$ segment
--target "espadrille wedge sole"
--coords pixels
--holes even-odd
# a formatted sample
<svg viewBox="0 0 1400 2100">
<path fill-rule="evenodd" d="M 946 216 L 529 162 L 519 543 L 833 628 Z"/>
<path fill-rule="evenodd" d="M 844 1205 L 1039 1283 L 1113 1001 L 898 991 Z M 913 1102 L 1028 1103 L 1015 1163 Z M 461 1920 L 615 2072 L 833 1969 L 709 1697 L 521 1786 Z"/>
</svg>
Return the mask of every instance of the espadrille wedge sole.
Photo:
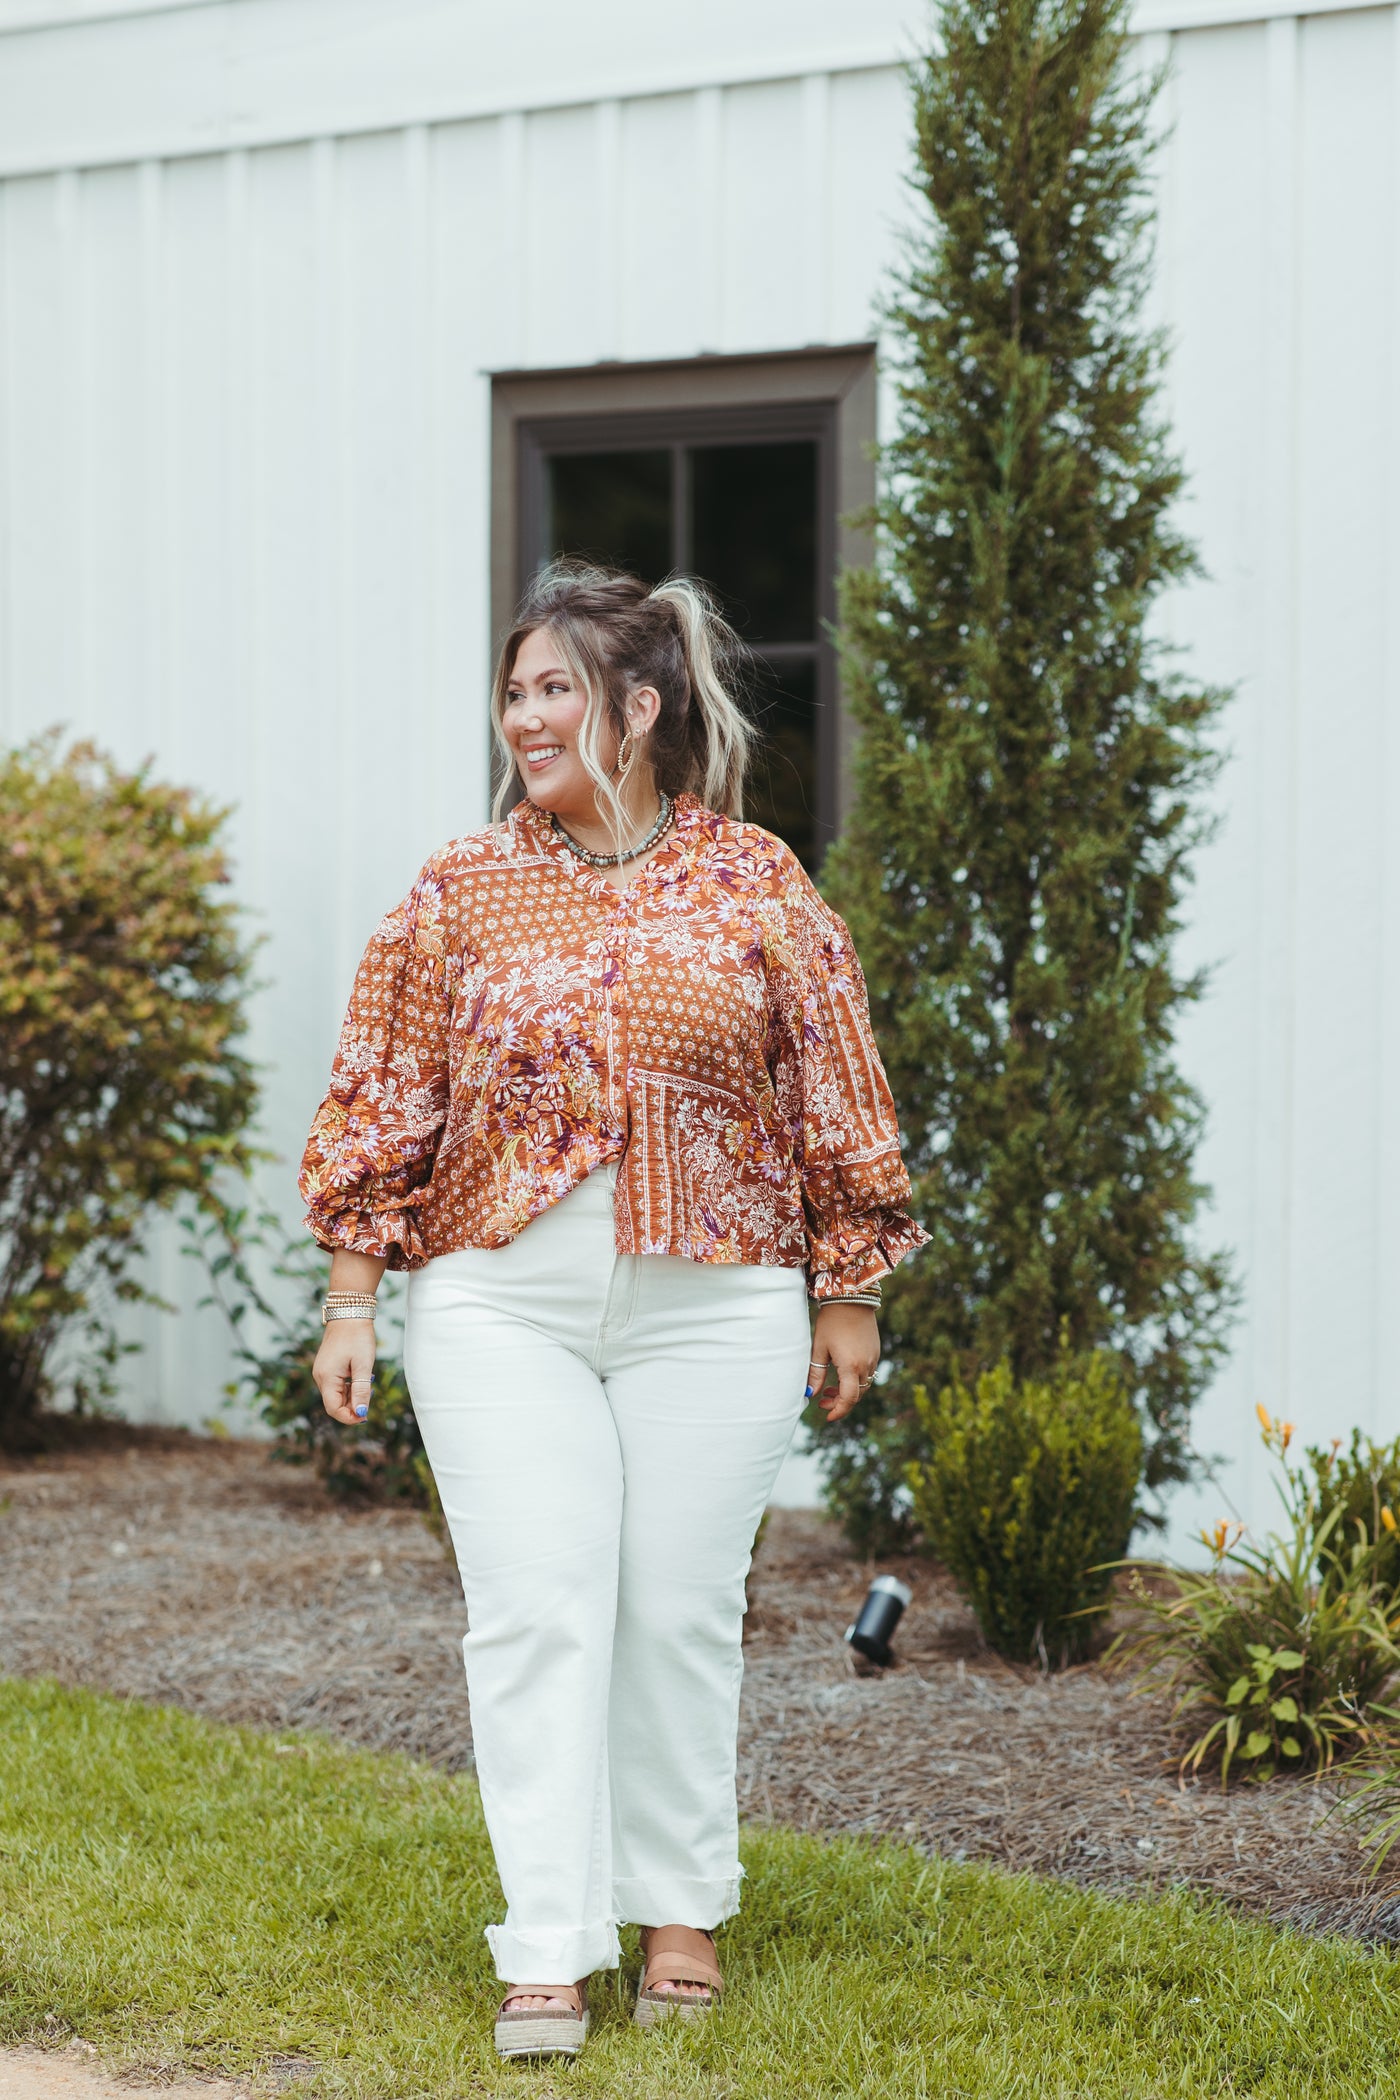
<svg viewBox="0 0 1400 2100">
<path fill-rule="evenodd" d="M 573 1987 L 550 1985 L 515 1985 L 501 2006 L 495 2025 L 495 2045 L 498 2056 L 504 2060 L 577 2055 L 583 2047 L 589 2024 L 585 1979 Z M 575 2007 L 533 2008 L 512 2008 L 511 2000 L 526 1995 L 574 1998 Z"/>
</svg>

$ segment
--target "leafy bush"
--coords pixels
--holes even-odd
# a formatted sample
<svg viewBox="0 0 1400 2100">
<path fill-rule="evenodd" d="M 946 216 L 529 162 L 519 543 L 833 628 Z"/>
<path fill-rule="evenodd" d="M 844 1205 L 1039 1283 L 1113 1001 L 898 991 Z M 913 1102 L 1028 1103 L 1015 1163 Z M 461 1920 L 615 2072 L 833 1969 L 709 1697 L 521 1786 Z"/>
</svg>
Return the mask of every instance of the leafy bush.
<svg viewBox="0 0 1400 2100">
<path fill-rule="evenodd" d="M 233 1331 L 241 1372 L 229 1389 L 230 1398 L 241 1393 L 256 1404 L 262 1419 L 275 1433 L 273 1456 L 285 1462 L 311 1465 L 330 1492 L 339 1498 L 408 1503 L 424 1511 L 435 1534 L 442 1537 L 440 1507 L 400 1361 L 381 1352 L 377 1357 L 368 1415 L 364 1423 L 341 1425 L 326 1414 L 311 1369 L 323 1334 L 318 1310 L 326 1288 L 325 1256 L 306 1242 L 288 1240 L 276 1216 L 227 1207 L 215 1217 L 186 1222 L 188 1250 L 202 1265 L 211 1285 L 208 1301 L 221 1308 Z M 280 1294 L 289 1309 L 277 1307 L 258 1282 L 254 1264 L 257 1256 L 286 1290 Z M 246 1333 L 250 1314 L 262 1329 L 262 1347 L 253 1346 Z"/>
<path fill-rule="evenodd" d="M 114 1353 L 108 1301 L 147 1296 L 130 1275 L 151 1213 L 187 1197 L 206 1205 L 222 1169 L 247 1170 L 252 1155 L 243 1138 L 256 1104 L 251 1068 L 233 1047 L 242 1030 L 249 957 L 237 938 L 235 906 L 215 896 L 228 877 L 221 835 L 226 814 L 185 791 L 124 771 L 88 743 L 61 752 L 56 731 L 0 760 L 0 1446 L 36 1442 L 35 1415 L 51 1394 L 54 1347 L 66 1329 L 86 1325 L 108 1363 Z"/>
<path fill-rule="evenodd" d="M 1006 1361 L 980 1378 L 974 1393 L 955 1381 L 933 1403 L 917 1395 L 933 1456 L 908 1468 L 916 1518 L 976 1613 L 983 1635 L 996 1651 L 1018 1661 L 1038 1658 L 1047 1667 L 1083 1657 L 1095 1632 L 1094 1614 L 1112 1590 L 1112 1574 L 1103 1567 L 1127 1550 L 1143 1459 L 1143 1434 L 1115 1360 L 1102 1351 L 1078 1359 L 1063 1344 L 1059 1363 L 1046 1379 L 1017 1381 Z"/>
<path fill-rule="evenodd" d="M 1349 1539 L 1356 1537 L 1358 1525 L 1367 1542 L 1379 1549 L 1375 1558 L 1375 1580 L 1393 1594 L 1400 1588 L 1400 1480 L 1400 1438 L 1387 1445 L 1378 1445 L 1354 1428 L 1349 1448 L 1344 1451 L 1340 1438 L 1326 1451 L 1311 1446 L 1306 1453 L 1320 1518 L 1335 1509 L 1340 1512 L 1339 1534 Z"/>
<path fill-rule="evenodd" d="M 1140 1688 L 1176 1694 L 1174 1718 L 1205 1722 L 1181 1755 L 1181 1769 L 1193 1771 L 1218 1758 L 1222 1787 L 1235 1769 L 1263 1781 L 1280 1769 L 1325 1771 L 1337 1758 L 1366 1746 L 1385 1725 L 1381 1697 L 1400 1660 L 1390 1593 L 1377 1574 L 1388 1541 L 1375 1545 L 1358 1522 L 1348 1542 L 1341 1503 L 1324 1512 L 1305 1470 L 1287 1464 L 1292 1425 L 1275 1423 L 1260 1409 L 1264 1441 L 1280 1463 L 1279 1491 L 1287 1520 L 1283 1532 L 1252 1545 L 1240 1526 L 1223 1523 L 1201 1537 L 1213 1554 L 1209 1570 L 1194 1571 L 1163 1564 L 1142 1564 L 1133 1572 L 1139 1624 L 1114 1645 L 1123 1658 L 1140 1666 Z"/>
</svg>

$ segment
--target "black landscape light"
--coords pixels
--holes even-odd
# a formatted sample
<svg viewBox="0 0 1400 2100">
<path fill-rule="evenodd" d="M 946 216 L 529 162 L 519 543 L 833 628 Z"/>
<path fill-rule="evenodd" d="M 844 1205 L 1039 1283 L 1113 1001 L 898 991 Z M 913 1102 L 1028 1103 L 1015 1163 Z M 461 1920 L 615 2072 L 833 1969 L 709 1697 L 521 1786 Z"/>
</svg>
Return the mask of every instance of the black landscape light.
<svg viewBox="0 0 1400 2100">
<path fill-rule="evenodd" d="M 890 1641 L 904 1609 L 913 1598 L 910 1588 L 893 1576 L 884 1575 L 873 1579 L 856 1621 L 847 1631 L 845 1638 L 852 1647 L 869 1660 L 883 1667 L 894 1661 Z"/>
</svg>

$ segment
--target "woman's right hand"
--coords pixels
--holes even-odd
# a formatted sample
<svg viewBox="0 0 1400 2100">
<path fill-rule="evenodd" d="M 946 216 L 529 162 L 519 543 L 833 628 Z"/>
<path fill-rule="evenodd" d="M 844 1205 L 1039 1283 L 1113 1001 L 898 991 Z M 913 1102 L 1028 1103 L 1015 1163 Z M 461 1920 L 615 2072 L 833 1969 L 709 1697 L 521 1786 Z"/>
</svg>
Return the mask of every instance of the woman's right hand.
<svg viewBox="0 0 1400 2100">
<path fill-rule="evenodd" d="M 375 1329 L 373 1320 L 334 1320 L 327 1323 L 313 1366 L 312 1375 L 328 1415 L 349 1426 L 366 1418 L 370 1401 L 375 1353 Z"/>
</svg>

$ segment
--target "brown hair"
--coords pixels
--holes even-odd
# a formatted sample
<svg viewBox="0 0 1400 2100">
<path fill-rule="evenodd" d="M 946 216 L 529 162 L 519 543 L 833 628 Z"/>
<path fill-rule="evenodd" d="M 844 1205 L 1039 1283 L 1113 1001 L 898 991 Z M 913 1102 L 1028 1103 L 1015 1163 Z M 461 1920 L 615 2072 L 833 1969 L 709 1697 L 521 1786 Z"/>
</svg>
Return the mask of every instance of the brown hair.
<svg viewBox="0 0 1400 2100">
<path fill-rule="evenodd" d="M 547 628 L 588 705 L 579 739 L 579 753 L 598 794 L 599 806 L 622 842 L 627 822 L 616 788 L 601 760 L 601 735 L 606 722 L 624 736 L 626 697 L 642 687 L 653 687 L 660 697 L 660 710 L 641 747 L 659 787 L 672 795 L 687 790 L 723 814 L 741 817 L 743 781 L 756 733 L 737 696 L 751 683 L 750 653 L 717 609 L 707 587 L 689 578 L 673 578 L 652 589 L 634 575 L 562 559 L 543 569 L 529 586 L 500 652 L 492 692 L 492 724 L 505 764 L 492 811 L 499 821 L 514 779 L 513 757 L 503 735 L 503 713 L 518 651 L 529 634 Z"/>
</svg>

